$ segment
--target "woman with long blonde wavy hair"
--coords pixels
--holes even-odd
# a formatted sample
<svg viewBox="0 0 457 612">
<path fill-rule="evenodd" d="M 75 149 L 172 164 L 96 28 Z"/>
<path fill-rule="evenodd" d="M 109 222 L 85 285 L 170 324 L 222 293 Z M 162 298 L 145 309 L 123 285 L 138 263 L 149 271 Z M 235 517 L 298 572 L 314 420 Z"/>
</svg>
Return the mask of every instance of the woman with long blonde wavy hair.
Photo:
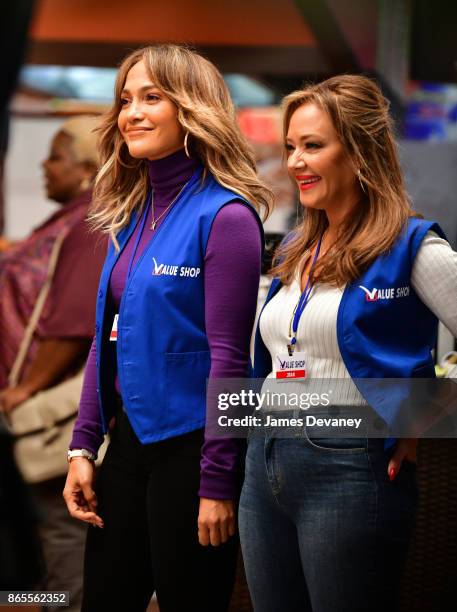
<svg viewBox="0 0 457 612">
<path fill-rule="evenodd" d="M 238 127 L 234 107 L 220 72 L 208 61 L 187 47 L 159 44 L 132 52 L 121 64 L 116 82 L 114 103 L 100 127 L 101 169 L 97 178 L 90 218 L 93 227 L 110 234 L 111 241 L 99 285 L 95 338 L 87 366 L 79 414 L 69 452 L 69 471 L 64 494 L 71 515 L 98 528 L 89 530 L 86 548 L 83 610 L 145 610 L 155 590 L 161 609 L 176 612 L 189 608 L 214 612 L 227 610 L 233 584 L 238 544 L 235 521 L 239 484 L 240 452 L 236 441 L 204 436 L 206 412 L 205 398 L 206 378 L 244 377 L 248 366 L 250 333 L 255 314 L 263 236 L 257 210 L 269 211 L 273 196 L 257 179 L 253 156 Z M 94 485 L 94 458 L 110 424 L 110 444 Z"/>
<path fill-rule="evenodd" d="M 457 336 L 457 258 L 436 222 L 425 221 L 413 211 L 406 192 L 396 150 L 387 101 L 375 83 L 364 76 L 341 75 L 292 93 L 284 99 L 284 141 L 288 170 L 297 187 L 305 214 L 303 222 L 283 241 L 271 273 L 274 278 L 260 320 L 255 343 L 254 375 L 272 386 L 279 379 L 283 396 L 288 391 L 307 402 L 299 409 L 281 413 L 281 423 L 291 423 L 286 435 L 277 424 L 266 436 L 253 436 L 248 445 L 245 480 L 240 500 L 240 535 L 247 577 L 256 612 L 359 612 L 397 609 L 399 585 L 416 506 L 416 440 L 406 437 L 417 427 L 415 406 L 405 394 L 414 378 L 435 377 L 432 356 L 439 318 Z"/>
</svg>

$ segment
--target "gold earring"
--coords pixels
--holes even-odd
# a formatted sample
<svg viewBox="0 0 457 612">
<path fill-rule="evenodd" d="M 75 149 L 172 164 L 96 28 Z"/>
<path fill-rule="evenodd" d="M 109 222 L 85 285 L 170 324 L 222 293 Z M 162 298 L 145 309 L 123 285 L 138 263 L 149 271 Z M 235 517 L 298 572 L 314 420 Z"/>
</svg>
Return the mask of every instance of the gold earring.
<svg viewBox="0 0 457 612">
<path fill-rule="evenodd" d="M 186 131 L 185 137 L 184 140 L 184 147 L 186 156 L 190 159 L 191 159 L 191 155 L 189 153 L 188 147 L 188 143 L 189 131 Z"/>
<path fill-rule="evenodd" d="M 83 178 L 80 184 L 80 190 L 83 191 L 87 191 L 89 188 L 91 184 L 90 180 L 86 177 L 84 178 Z"/>
<path fill-rule="evenodd" d="M 357 173 L 358 181 L 359 179 L 360 186 L 363 192 L 366 194 L 367 192 L 362 181 L 362 178 L 360 169 L 358 169 Z"/>
</svg>

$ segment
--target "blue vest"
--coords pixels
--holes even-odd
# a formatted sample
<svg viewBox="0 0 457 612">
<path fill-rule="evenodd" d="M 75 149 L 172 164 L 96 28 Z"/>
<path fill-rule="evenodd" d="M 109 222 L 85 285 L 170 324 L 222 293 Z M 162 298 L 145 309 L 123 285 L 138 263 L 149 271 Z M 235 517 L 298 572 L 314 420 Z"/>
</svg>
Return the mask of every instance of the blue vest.
<svg viewBox="0 0 457 612">
<path fill-rule="evenodd" d="M 236 199 L 251 205 L 237 194 L 223 187 L 209 174 L 202 185 L 200 168 L 189 183 L 158 229 L 133 268 L 124 288 L 119 310 L 117 346 L 117 367 L 122 399 L 130 421 L 140 441 L 145 444 L 182 434 L 203 427 L 205 423 L 206 383 L 210 370 L 210 353 L 205 328 L 204 287 L 204 260 L 207 243 L 214 218 L 223 206 Z M 98 385 L 103 428 L 105 432 L 114 409 L 113 354 L 108 340 L 114 314 L 111 310 L 107 298 L 111 273 L 120 253 L 111 244 L 101 276 L 96 312 L 96 334 Z M 134 231 L 138 218 L 133 214 L 130 222 L 117 236 L 121 251 Z M 257 216 L 260 230 L 263 234 L 261 223 Z"/>
<path fill-rule="evenodd" d="M 339 348 L 346 368 L 362 395 L 388 425 L 393 423 L 408 389 L 407 385 L 390 386 L 385 394 L 374 379 L 385 378 L 433 378 L 435 374 L 431 351 L 435 346 L 438 322 L 437 318 L 421 301 L 411 286 L 411 273 L 415 257 L 425 235 L 430 229 L 445 239 L 442 229 L 435 223 L 411 217 L 405 229 L 389 252 L 377 258 L 360 278 L 346 285 L 339 307 L 337 319 L 337 336 Z M 258 325 L 256 334 L 253 377 L 264 378 L 273 370 L 271 357 L 263 342 Z M 274 279 L 268 293 L 266 304 L 282 287 L 279 279 Z"/>
</svg>

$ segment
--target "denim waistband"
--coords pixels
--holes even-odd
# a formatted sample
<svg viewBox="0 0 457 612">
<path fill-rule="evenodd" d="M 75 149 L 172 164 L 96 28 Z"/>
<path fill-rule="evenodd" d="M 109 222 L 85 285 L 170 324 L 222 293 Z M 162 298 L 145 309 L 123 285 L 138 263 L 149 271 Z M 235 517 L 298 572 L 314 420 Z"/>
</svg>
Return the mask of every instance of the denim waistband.
<svg viewBox="0 0 457 612">
<path fill-rule="evenodd" d="M 327 407 L 321 407 L 304 410 L 300 409 L 288 410 L 262 411 L 256 415 L 262 418 L 262 425 L 250 429 L 249 437 L 256 435 L 270 437 L 325 437 L 344 438 L 363 437 L 383 439 L 387 437 L 384 423 L 370 406 L 355 406 L 351 405 L 337 406 L 331 405 Z"/>
</svg>

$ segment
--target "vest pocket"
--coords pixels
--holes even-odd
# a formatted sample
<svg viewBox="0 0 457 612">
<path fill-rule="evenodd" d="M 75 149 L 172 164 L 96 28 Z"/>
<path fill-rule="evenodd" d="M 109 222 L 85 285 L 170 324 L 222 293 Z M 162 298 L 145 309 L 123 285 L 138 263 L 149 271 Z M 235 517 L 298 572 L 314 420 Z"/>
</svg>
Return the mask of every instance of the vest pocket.
<svg viewBox="0 0 457 612">
<path fill-rule="evenodd" d="M 206 414 L 206 381 L 209 375 L 210 367 L 210 351 L 197 351 L 181 353 L 165 353 L 166 381 L 166 398 L 167 414 L 166 419 L 169 429 L 180 429 L 185 430 L 187 425 L 196 424 L 203 425 Z"/>
</svg>

